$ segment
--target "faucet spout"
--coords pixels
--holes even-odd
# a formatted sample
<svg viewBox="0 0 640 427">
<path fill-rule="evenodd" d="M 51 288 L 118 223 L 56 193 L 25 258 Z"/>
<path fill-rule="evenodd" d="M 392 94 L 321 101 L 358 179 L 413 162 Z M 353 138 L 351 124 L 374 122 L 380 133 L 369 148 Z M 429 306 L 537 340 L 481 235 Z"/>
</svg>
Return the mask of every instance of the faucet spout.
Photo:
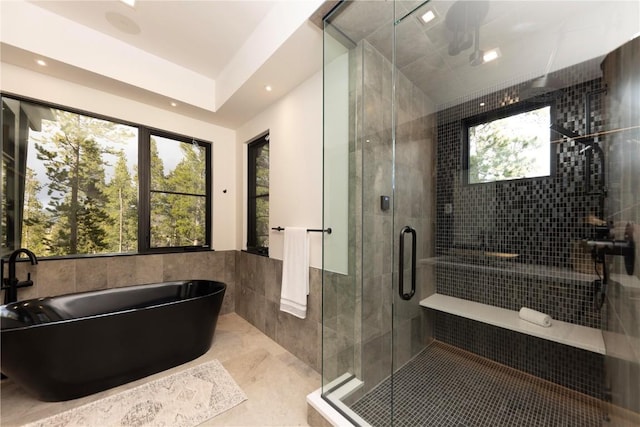
<svg viewBox="0 0 640 427">
<path fill-rule="evenodd" d="M 17 287 L 31 286 L 34 284 L 30 279 L 30 275 L 29 273 L 26 281 L 20 282 L 17 277 L 16 270 L 16 263 L 20 254 L 26 254 L 32 265 L 36 265 L 38 262 L 36 255 L 31 251 L 25 248 L 19 248 L 11 253 L 8 259 L 8 277 L 4 281 L 4 286 L 1 288 L 5 290 L 5 295 L 4 304 L 8 304 L 13 302 L 17 302 Z"/>
</svg>

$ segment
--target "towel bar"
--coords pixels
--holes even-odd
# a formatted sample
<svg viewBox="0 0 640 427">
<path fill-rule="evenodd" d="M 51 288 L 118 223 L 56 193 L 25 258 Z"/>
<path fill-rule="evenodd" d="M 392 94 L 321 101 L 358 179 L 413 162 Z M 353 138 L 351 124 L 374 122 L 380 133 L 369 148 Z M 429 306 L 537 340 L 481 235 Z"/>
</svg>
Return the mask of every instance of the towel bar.
<svg viewBox="0 0 640 427">
<path fill-rule="evenodd" d="M 332 233 L 332 229 L 330 227 L 326 229 L 308 229 L 305 231 L 310 232 L 327 232 L 325 233 L 330 234 Z M 277 227 L 273 227 L 270 229 L 277 231 L 284 231 L 284 228 L 279 226 Z"/>
</svg>

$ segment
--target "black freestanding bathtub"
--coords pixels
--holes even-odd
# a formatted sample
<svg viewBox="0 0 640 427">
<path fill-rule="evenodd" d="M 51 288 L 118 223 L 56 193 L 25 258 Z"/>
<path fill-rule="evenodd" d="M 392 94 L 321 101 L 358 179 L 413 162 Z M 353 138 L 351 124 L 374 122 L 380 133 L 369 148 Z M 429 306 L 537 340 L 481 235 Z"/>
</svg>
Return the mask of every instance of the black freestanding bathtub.
<svg viewBox="0 0 640 427">
<path fill-rule="evenodd" d="M 192 280 L 143 285 L 28 300 L 0 306 L 1 372 L 40 400 L 55 401 L 74 399 L 135 380 L 189 361 L 203 354 L 210 348 L 226 287 L 223 282 Z"/>
</svg>

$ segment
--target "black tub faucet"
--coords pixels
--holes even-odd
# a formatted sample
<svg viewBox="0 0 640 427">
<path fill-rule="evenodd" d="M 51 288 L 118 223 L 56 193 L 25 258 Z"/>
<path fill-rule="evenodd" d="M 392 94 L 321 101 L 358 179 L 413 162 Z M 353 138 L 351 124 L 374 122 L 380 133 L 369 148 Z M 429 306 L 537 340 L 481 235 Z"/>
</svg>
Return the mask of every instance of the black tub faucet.
<svg viewBox="0 0 640 427">
<path fill-rule="evenodd" d="M 3 280 L 4 285 L 2 287 L 5 291 L 5 295 L 4 304 L 8 304 L 13 302 L 17 302 L 17 288 L 22 287 L 32 286 L 33 282 L 30 277 L 30 273 L 28 273 L 26 281 L 19 281 L 16 274 L 16 269 L 15 267 L 18 256 L 22 253 L 27 255 L 32 265 L 36 265 L 38 262 L 36 255 L 31 251 L 25 248 L 19 248 L 11 253 L 8 259 L 8 277 Z"/>
</svg>

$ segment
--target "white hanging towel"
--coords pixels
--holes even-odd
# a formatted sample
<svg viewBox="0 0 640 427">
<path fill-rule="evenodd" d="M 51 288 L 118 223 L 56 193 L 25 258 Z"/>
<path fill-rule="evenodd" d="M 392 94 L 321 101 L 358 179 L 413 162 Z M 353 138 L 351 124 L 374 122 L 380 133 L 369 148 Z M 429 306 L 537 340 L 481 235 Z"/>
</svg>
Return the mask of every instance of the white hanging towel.
<svg viewBox="0 0 640 427">
<path fill-rule="evenodd" d="M 285 227 L 284 234 L 284 242 L 283 265 L 280 310 L 291 314 L 302 319 L 306 318 L 307 301 L 307 297 L 309 293 L 309 253 L 308 234 L 305 228 Z"/>
</svg>

